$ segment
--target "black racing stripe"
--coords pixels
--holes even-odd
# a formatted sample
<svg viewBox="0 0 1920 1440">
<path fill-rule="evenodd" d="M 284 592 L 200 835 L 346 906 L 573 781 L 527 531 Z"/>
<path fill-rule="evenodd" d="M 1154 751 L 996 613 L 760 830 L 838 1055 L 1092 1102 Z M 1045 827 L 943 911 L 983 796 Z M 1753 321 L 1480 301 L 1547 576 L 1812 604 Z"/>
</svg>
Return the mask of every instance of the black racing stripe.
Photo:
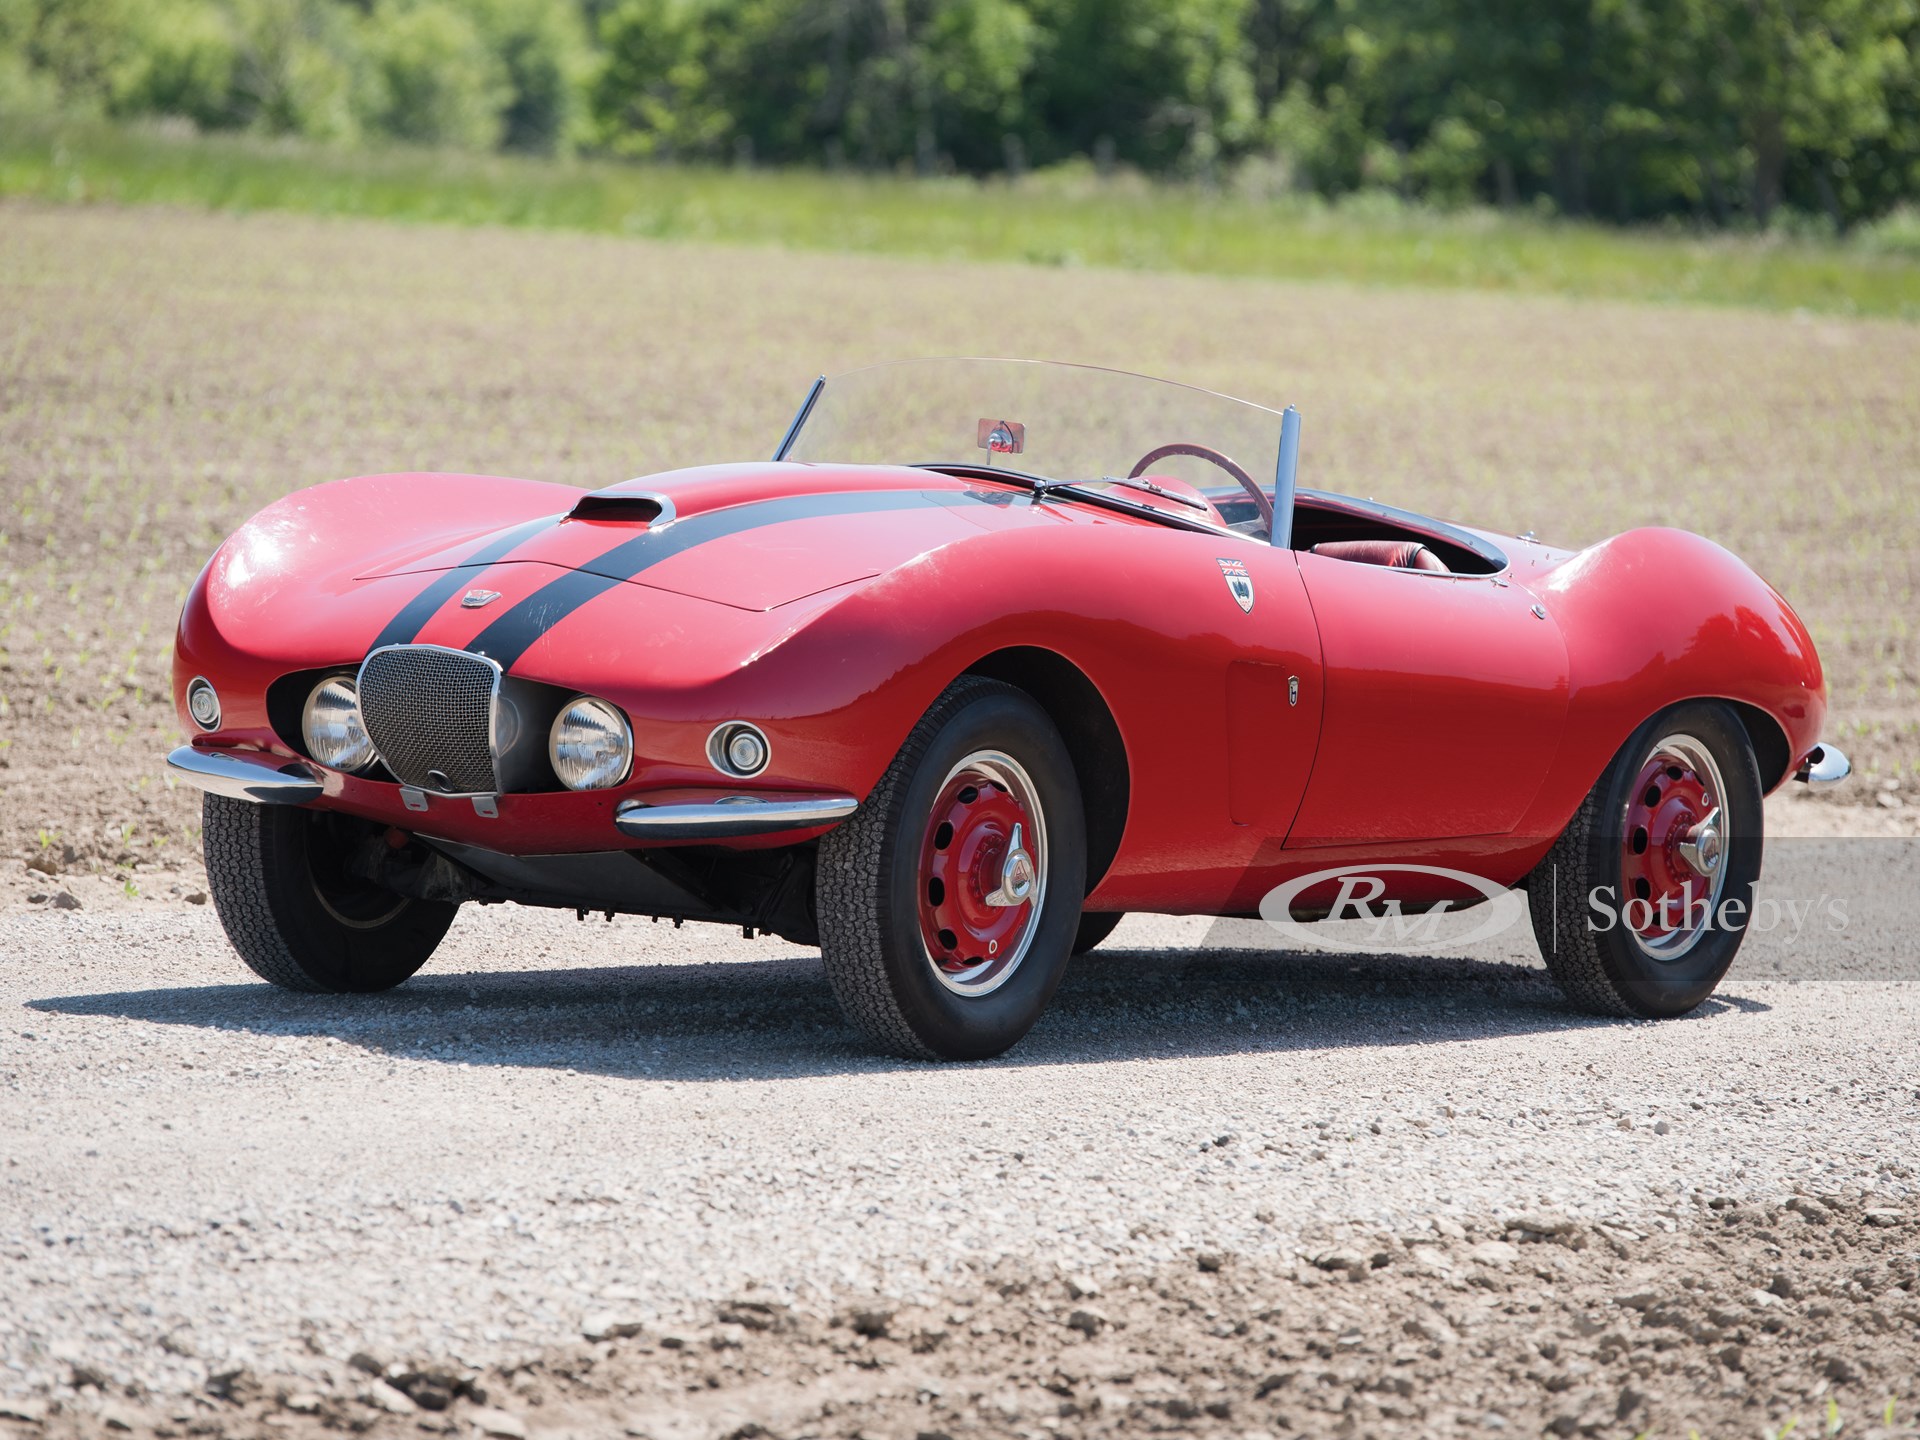
<svg viewBox="0 0 1920 1440">
<path fill-rule="evenodd" d="M 450 570 L 443 572 L 400 610 L 373 642 L 368 651 L 413 640 L 432 616 L 473 578 L 471 571 L 490 565 L 559 520 L 558 515 L 550 515 L 503 532 Z"/>
<path fill-rule="evenodd" d="M 969 492 L 907 491 L 869 491 L 805 495 L 738 505 L 677 520 L 664 528 L 644 532 L 537 590 L 500 615 L 464 648 L 484 655 L 510 670 L 538 638 L 587 602 L 669 558 L 723 537 L 791 520 L 956 504 L 969 499 Z"/>
</svg>

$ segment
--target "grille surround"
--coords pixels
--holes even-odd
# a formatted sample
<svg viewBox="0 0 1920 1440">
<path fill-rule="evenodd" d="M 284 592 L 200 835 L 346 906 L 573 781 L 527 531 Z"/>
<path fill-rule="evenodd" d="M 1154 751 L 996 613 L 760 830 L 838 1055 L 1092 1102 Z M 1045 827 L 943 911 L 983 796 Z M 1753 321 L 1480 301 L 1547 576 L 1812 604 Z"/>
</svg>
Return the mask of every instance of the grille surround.
<svg viewBox="0 0 1920 1440">
<path fill-rule="evenodd" d="M 496 737 L 502 670 L 498 663 L 485 656 L 437 645 L 400 644 L 377 648 L 364 659 L 356 680 L 363 723 L 382 761 L 401 783 L 441 795 L 493 795 L 499 791 Z"/>
</svg>

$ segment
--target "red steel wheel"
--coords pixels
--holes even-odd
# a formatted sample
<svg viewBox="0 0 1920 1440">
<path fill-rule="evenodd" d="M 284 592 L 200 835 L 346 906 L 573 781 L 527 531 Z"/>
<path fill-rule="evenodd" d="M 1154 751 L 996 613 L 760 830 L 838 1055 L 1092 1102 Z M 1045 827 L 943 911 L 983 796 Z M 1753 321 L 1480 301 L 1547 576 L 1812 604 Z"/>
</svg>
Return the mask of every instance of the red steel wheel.
<svg viewBox="0 0 1920 1440">
<path fill-rule="evenodd" d="M 959 994 L 975 996 L 991 993 L 1013 975 L 1029 948 L 1046 887 L 1046 821 L 1036 788 L 1024 768 L 1006 753 L 979 750 L 964 757 L 948 773 L 929 812 L 919 856 L 919 928 L 928 959 L 941 985 Z"/>
<path fill-rule="evenodd" d="M 1723 780 L 1710 748 L 1700 740 L 1687 734 L 1669 734 L 1652 746 L 1629 790 L 1620 840 L 1622 921 L 1649 955 L 1664 961 L 1686 954 L 1710 927 L 1724 887 L 1725 830 L 1722 816 Z"/>
<path fill-rule="evenodd" d="M 1046 711 L 1028 694 L 995 679 L 963 674 L 930 705 L 859 809 L 822 839 L 816 870 L 816 906 L 826 975 L 846 1015 L 871 1043 L 894 1054 L 925 1059 L 981 1060 L 1004 1052 L 1031 1030 L 1064 974 L 1079 923 L 1086 876 L 1084 804 L 1072 756 Z"/>
<path fill-rule="evenodd" d="M 1725 975 L 1744 939 L 1764 850 L 1763 784 L 1753 742 L 1738 714 L 1722 701 L 1685 701 L 1651 717 L 1626 740 L 1527 881 L 1531 921 L 1549 972 L 1570 1000 L 1595 1013 L 1655 1018 L 1685 1014 L 1707 998 Z"/>
</svg>

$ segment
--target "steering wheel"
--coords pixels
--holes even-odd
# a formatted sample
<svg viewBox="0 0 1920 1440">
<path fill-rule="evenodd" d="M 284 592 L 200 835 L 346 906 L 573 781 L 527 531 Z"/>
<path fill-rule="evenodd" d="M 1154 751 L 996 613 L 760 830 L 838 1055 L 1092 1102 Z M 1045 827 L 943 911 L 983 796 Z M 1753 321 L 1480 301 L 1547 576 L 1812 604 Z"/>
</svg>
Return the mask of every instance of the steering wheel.
<svg viewBox="0 0 1920 1440">
<path fill-rule="evenodd" d="M 1131 469 L 1127 478 L 1138 479 L 1156 462 L 1175 455 L 1182 455 L 1202 459 L 1225 471 L 1238 481 L 1251 497 L 1271 533 L 1274 520 L 1273 501 L 1240 465 L 1218 450 L 1192 442 L 1173 442 L 1155 448 L 1140 458 Z"/>
</svg>

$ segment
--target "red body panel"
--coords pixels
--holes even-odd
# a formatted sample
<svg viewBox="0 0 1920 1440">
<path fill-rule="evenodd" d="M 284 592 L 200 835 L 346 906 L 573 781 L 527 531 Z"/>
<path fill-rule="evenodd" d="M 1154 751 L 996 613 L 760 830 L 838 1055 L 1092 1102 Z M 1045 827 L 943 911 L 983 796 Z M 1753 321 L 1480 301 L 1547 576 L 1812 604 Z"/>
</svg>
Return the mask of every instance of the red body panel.
<svg viewBox="0 0 1920 1440">
<path fill-rule="evenodd" d="M 1300 559 L 1320 632 L 1327 673 L 1325 730 L 1314 780 L 1288 841 L 1294 847 L 1506 834 L 1519 822 L 1544 780 L 1557 749 L 1568 700 L 1569 657 L 1552 615 L 1535 616 L 1533 595 L 1500 577 L 1449 576 L 1305 554 Z"/>
<path fill-rule="evenodd" d="M 615 488 L 665 495 L 673 511 L 656 522 L 563 518 L 582 492 L 530 482 L 427 475 L 369 477 L 303 491 L 266 509 L 225 544 L 191 592 L 178 631 L 176 703 L 195 674 L 213 681 L 225 705 L 221 732 L 197 742 L 295 752 L 268 727 L 265 687 L 289 671 L 356 666 L 374 644 L 410 641 L 489 649 L 515 676 L 606 697 L 631 717 L 637 753 L 631 779 L 606 792 L 501 795 L 496 819 L 438 797 L 424 814 L 404 810 L 396 786 L 327 773 L 327 804 L 433 836 L 525 855 L 625 848 L 610 819 L 621 799 L 678 788 L 867 794 L 920 714 L 959 673 L 1009 646 L 1048 649 L 1078 667 L 1103 697 L 1126 747 L 1128 810 L 1120 848 L 1088 900 L 1092 908 L 1245 914 L 1280 880 L 1360 855 L 1459 868 L 1510 884 L 1532 867 L 1623 739 L 1649 714 L 1684 697 L 1726 696 L 1771 717 L 1797 759 L 1816 741 L 1825 702 L 1817 656 L 1787 605 L 1725 550 L 1677 531 L 1635 531 L 1575 556 L 1504 540 L 1516 563 L 1501 577 L 1441 577 L 1294 553 L 1245 537 L 1195 533 L 1066 501 L 1037 502 L 1020 487 L 908 469 L 758 464 L 673 472 Z M 763 727 L 773 762 L 754 782 L 724 782 L 704 754 L 711 727 L 738 718 Z M 1223 578 L 1237 565 L 1254 585 L 1249 609 Z M 482 609 L 459 605 L 468 587 L 500 592 Z M 1121 782 L 1091 771 L 1085 789 Z"/>
</svg>

